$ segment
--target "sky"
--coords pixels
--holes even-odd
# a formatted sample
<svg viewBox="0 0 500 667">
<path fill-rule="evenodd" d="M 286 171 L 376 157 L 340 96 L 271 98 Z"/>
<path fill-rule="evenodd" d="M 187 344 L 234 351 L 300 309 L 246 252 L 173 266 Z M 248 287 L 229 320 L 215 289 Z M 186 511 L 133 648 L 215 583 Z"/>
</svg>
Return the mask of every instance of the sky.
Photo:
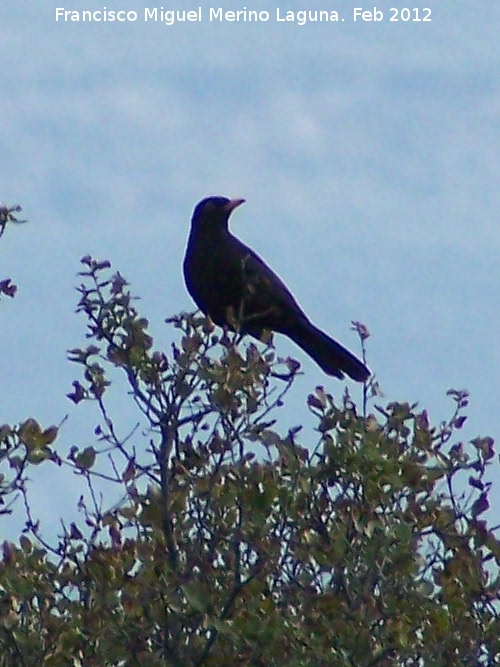
<svg viewBox="0 0 500 667">
<path fill-rule="evenodd" d="M 163 7 L 140 0 L 93 1 L 3 0 L 0 6 L 0 55 L 2 90 L 0 134 L 0 201 L 21 204 L 28 224 L 9 228 L 0 241 L 0 278 L 9 277 L 20 287 L 15 299 L 1 302 L 0 421 L 14 424 L 32 416 L 46 426 L 65 420 L 59 439 L 60 448 L 93 444 L 92 430 L 98 416 L 91 406 L 73 406 L 66 397 L 79 369 L 67 361 L 65 350 L 84 345 L 85 321 L 76 312 L 79 259 L 87 253 L 110 262 L 131 282 L 158 346 L 168 348 L 177 333 L 164 325 L 165 317 L 195 308 L 183 284 L 181 266 L 192 209 L 203 196 L 214 194 L 247 199 L 232 217 L 232 230 L 263 257 L 285 281 L 313 321 L 357 353 L 360 349 L 349 322 L 360 319 L 369 328 L 368 361 L 383 390 L 380 405 L 393 400 L 417 402 L 437 425 L 454 410 L 447 388 L 468 389 L 472 397 L 462 438 L 490 435 L 498 440 L 499 314 L 500 105 L 499 48 L 500 5 L 482 0 L 445 0 L 376 2 L 381 21 L 354 19 L 355 0 L 249 0 L 199 5 L 191 1 L 165 3 L 164 10 L 202 11 L 202 21 L 173 23 L 144 21 L 144 10 Z M 54 531 L 54 517 L 75 506 L 74 479 L 44 465 L 32 475 L 43 530 Z M 276 339 L 279 354 L 297 356 L 305 371 L 290 395 L 281 419 L 288 426 L 303 418 L 305 395 L 320 383 L 340 398 L 344 384 L 326 376 L 282 336 Z M 136 11 L 136 21 L 56 21 L 56 7 L 70 12 Z M 234 12 L 245 8 L 269 13 L 269 21 L 209 21 L 210 6 Z M 319 10 L 338 11 L 340 21 L 277 21 L 276 12 Z M 500 524 L 499 458 L 487 473 L 493 484 L 489 522 Z M 3 535 L 13 535 L 19 526 L 4 523 Z M 359 398 L 359 387 L 349 384 L 353 396 Z M 374 13 L 374 5 L 362 5 L 363 10 Z"/>
</svg>

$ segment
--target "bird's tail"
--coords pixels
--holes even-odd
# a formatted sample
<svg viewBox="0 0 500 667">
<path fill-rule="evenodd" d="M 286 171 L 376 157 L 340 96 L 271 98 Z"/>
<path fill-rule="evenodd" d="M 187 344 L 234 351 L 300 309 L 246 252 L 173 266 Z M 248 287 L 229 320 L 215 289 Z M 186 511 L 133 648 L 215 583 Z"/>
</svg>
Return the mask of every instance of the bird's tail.
<svg viewBox="0 0 500 667">
<path fill-rule="evenodd" d="M 307 321 L 301 323 L 291 331 L 287 331 L 287 335 L 309 355 L 323 370 L 327 374 L 342 378 L 346 372 L 354 381 L 365 382 L 370 375 L 370 371 L 364 364 L 345 348 L 311 323 Z"/>
</svg>

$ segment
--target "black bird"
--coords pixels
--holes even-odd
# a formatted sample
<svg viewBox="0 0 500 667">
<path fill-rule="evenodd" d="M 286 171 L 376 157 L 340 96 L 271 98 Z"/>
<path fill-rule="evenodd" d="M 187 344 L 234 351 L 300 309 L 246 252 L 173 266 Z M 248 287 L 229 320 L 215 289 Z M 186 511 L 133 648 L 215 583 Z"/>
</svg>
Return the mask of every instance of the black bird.
<svg viewBox="0 0 500 667">
<path fill-rule="evenodd" d="M 288 336 L 308 354 L 328 374 L 342 379 L 345 373 L 357 381 L 364 382 L 370 375 L 368 368 L 344 347 L 313 325 L 283 282 L 264 262 L 259 256 L 230 233 L 228 223 L 231 212 L 246 200 L 214 196 L 204 199 L 195 207 L 183 267 L 187 289 L 199 308 L 217 324 L 261 339 L 264 330 L 272 330 Z"/>
</svg>

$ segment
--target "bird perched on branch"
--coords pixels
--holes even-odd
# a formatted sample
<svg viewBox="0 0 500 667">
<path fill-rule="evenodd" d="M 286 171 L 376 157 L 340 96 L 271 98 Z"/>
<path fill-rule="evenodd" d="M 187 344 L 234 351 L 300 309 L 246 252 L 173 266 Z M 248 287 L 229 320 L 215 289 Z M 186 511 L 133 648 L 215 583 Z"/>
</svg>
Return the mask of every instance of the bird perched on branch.
<svg viewBox="0 0 500 667">
<path fill-rule="evenodd" d="M 371 373 L 362 362 L 336 341 L 312 324 L 282 280 L 269 268 L 259 256 L 229 232 L 228 223 L 231 212 L 246 200 L 214 196 L 203 200 L 195 207 L 183 267 L 187 289 L 199 308 L 217 324 L 260 339 L 266 329 L 285 334 L 304 350 L 327 374 L 342 378 L 346 374 L 356 381 L 365 382 Z"/>
</svg>

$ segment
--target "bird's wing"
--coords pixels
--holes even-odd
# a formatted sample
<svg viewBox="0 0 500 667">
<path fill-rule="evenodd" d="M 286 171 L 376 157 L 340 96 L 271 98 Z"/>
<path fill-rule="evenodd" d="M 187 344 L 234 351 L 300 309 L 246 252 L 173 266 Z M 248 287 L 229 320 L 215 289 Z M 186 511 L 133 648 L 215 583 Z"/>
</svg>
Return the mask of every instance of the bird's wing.
<svg viewBox="0 0 500 667">
<path fill-rule="evenodd" d="M 306 317 L 299 305 L 284 283 L 254 251 L 238 241 L 238 252 L 232 255 L 237 256 L 240 264 L 242 281 L 244 286 L 244 295 L 243 311 L 244 315 L 265 321 L 265 327 L 279 331 L 286 325 L 289 316 L 304 318 Z"/>
</svg>

